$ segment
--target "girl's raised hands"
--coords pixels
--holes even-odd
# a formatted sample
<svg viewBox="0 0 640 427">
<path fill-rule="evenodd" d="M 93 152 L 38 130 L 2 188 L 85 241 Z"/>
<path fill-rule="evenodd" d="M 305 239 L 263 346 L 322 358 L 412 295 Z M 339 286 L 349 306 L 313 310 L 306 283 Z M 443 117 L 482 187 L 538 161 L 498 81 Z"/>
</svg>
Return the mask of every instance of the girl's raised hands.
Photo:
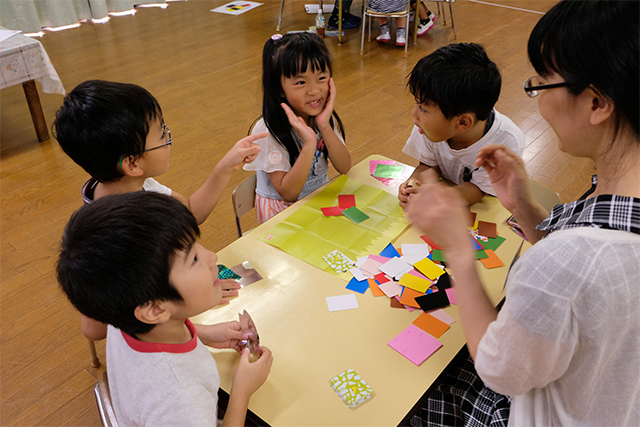
<svg viewBox="0 0 640 427">
<path fill-rule="evenodd" d="M 316 147 L 317 140 L 315 131 L 309 127 L 306 123 L 304 119 L 296 115 L 289 106 L 285 103 L 280 103 L 287 116 L 288 120 L 290 124 L 298 134 L 302 138 L 304 145 L 308 145 Z"/>
<path fill-rule="evenodd" d="M 321 129 L 326 126 L 330 126 L 330 119 L 333 114 L 336 96 L 336 89 L 335 84 L 333 78 L 329 78 L 329 88 L 328 97 L 325 102 L 323 110 L 315 117 L 317 126 Z"/>
</svg>

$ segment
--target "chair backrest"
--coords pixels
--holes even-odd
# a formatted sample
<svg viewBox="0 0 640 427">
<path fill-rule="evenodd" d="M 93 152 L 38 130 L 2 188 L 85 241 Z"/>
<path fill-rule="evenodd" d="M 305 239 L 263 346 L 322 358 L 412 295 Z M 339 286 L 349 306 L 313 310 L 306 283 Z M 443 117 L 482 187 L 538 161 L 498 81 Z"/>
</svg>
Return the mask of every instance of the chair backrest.
<svg viewBox="0 0 640 427">
<path fill-rule="evenodd" d="M 243 233 L 240 218 L 245 214 L 255 207 L 255 191 L 257 183 L 257 179 L 256 174 L 254 174 L 245 179 L 234 188 L 232 195 L 232 201 L 236 222 L 238 237 L 242 237 Z"/>
<path fill-rule="evenodd" d="M 104 371 L 100 374 L 99 381 L 94 388 L 94 393 L 101 420 L 104 427 L 118 427 L 118 423 L 113 408 L 110 396 L 110 394 L 107 373 L 108 372 Z"/>
<path fill-rule="evenodd" d="M 534 198 L 546 209 L 550 212 L 554 206 L 561 203 L 560 198 L 557 192 L 543 185 L 532 180 L 530 180 L 531 187 Z"/>
</svg>

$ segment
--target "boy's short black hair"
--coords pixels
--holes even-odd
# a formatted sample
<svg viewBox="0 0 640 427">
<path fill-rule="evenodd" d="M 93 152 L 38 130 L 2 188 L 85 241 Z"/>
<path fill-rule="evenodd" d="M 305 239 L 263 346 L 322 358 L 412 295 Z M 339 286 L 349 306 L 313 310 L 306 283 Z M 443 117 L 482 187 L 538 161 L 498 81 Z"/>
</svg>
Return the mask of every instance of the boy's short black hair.
<svg viewBox="0 0 640 427">
<path fill-rule="evenodd" d="M 141 322 L 134 315 L 135 308 L 150 302 L 161 301 L 183 301 L 182 297 L 168 279 L 176 251 L 190 250 L 200 233 L 196 220 L 187 207 L 174 198 L 157 193 L 141 191 L 103 197 L 81 208 L 72 215 L 64 231 L 57 268 L 58 281 L 71 302 L 81 313 L 88 317 L 114 326 L 131 335 L 148 332 L 155 326 Z"/>
<path fill-rule="evenodd" d="M 101 182 L 115 182 L 123 176 L 117 165 L 123 156 L 140 157 L 144 151 L 151 121 L 163 116 L 158 102 L 147 90 L 137 85 L 97 80 L 90 80 L 77 85 L 65 98 L 62 106 L 57 113 L 54 123 L 54 133 L 63 150 L 79 165 L 94 178 Z"/>
<path fill-rule="evenodd" d="M 409 75 L 408 86 L 417 103 L 428 105 L 433 104 L 437 105 L 448 120 L 465 113 L 475 113 L 477 120 L 487 120 L 500 95 L 501 85 L 501 75 L 495 63 L 489 59 L 483 46 L 473 43 L 457 43 L 442 47 L 420 60 Z"/>
</svg>

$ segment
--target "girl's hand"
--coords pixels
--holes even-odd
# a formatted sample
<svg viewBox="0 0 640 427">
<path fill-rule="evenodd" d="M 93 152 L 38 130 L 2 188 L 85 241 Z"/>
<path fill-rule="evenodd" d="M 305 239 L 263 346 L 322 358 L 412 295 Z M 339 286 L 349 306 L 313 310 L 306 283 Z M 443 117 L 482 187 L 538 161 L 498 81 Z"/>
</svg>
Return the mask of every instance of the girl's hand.
<svg viewBox="0 0 640 427">
<path fill-rule="evenodd" d="M 315 148 L 317 143 L 317 139 L 315 131 L 308 126 L 304 120 L 304 119 L 296 115 L 286 103 L 281 103 L 281 107 L 282 107 L 286 114 L 290 124 L 302 139 L 304 145 L 312 146 L 315 153 Z"/>
<path fill-rule="evenodd" d="M 223 349 L 228 348 L 235 349 L 238 353 L 242 353 L 243 348 L 240 344 L 240 341 L 245 340 L 249 338 L 249 333 L 242 332 L 239 321 L 232 321 L 211 325 L 196 325 L 198 336 L 203 343 L 208 346 L 219 349 Z"/>
<path fill-rule="evenodd" d="M 417 192 L 417 187 L 421 185 L 419 182 L 412 178 L 404 182 L 399 186 L 398 197 L 400 206 L 403 210 L 406 209 L 413 194 Z M 408 185 L 411 180 L 415 181 L 415 186 L 410 186 Z"/>
<path fill-rule="evenodd" d="M 265 381 L 270 371 L 273 360 L 272 353 L 268 348 L 261 346 L 261 354 L 259 359 L 253 363 L 249 362 L 250 351 L 246 347 L 241 354 L 241 358 L 233 380 L 232 388 L 231 392 L 239 394 L 243 396 L 249 397 L 258 390 Z"/>
<path fill-rule="evenodd" d="M 230 171 L 237 170 L 245 164 L 250 163 L 256 158 L 262 148 L 253 142 L 257 140 L 268 136 L 267 132 L 260 133 L 248 136 L 238 141 L 220 161 L 219 165 Z"/>
<path fill-rule="evenodd" d="M 336 96 L 336 89 L 335 84 L 333 78 L 329 78 L 329 88 L 328 97 L 325 103 L 323 110 L 317 115 L 315 119 L 318 126 L 321 130 L 326 127 L 330 127 L 330 119 L 333 114 Z"/>
<path fill-rule="evenodd" d="M 514 209 L 525 208 L 532 203 L 533 199 L 530 189 L 528 176 L 523 161 L 520 156 L 504 146 L 496 144 L 490 144 L 480 149 L 477 155 L 476 161 L 476 165 L 484 168 L 487 172 L 492 183 L 493 188 L 502 205 L 512 213 Z"/>
</svg>

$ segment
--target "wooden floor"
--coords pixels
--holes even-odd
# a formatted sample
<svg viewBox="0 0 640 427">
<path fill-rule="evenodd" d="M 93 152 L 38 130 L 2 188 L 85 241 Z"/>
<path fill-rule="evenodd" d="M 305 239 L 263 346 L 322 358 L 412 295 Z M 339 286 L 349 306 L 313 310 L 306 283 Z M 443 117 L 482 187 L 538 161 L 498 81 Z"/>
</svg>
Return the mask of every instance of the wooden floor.
<svg viewBox="0 0 640 427">
<path fill-rule="evenodd" d="M 100 424 L 92 393 L 97 371 L 91 368 L 86 342 L 80 334 L 78 316 L 57 287 L 53 271 L 61 232 L 70 214 L 81 205 L 80 188 L 89 176 L 66 157 L 54 139 L 38 144 L 20 85 L 0 91 L 1 124 L 0 165 L 1 188 L 0 424 L 10 426 L 96 426 Z M 45 35 L 42 42 L 68 91 L 86 79 L 104 79 L 141 84 L 158 98 L 174 139 L 171 169 L 159 181 L 186 195 L 196 190 L 232 143 L 244 135 L 249 125 L 261 112 L 260 59 L 263 44 L 275 31 L 280 2 L 275 0 L 238 17 L 208 12 L 225 2 L 193 0 L 171 4 L 167 9 L 140 9 L 135 16 L 118 17 L 103 25 L 84 24 L 79 28 Z M 489 0 L 483 3 L 459 0 L 454 5 L 459 41 L 483 43 L 503 74 L 503 92 L 496 109 L 512 118 L 526 134 L 527 147 L 524 155 L 530 177 L 558 191 L 563 201 L 573 200 L 587 188 L 594 167 L 587 161 L 573 159 L 557 150 L 556 136 L 539 114 L 536 101 L 525 96 L 521 83 L 534 73 L 526 58 L 526 41 L 540 14 L 514 8 L 545 12 L 556 2 L 544 0 Z M 358 30 L 347 31 L 347 42 L 338 47 L 336 38 L 325 39 L 335 59 L 334 75 L 338 94 L 336 108 L 346 125 L 347 143 L 355 163 L 375 152 L 412 165 L 417 163 L 401 152 L 412 126 L 413 99 L 405 89 L 405 77 L 420 58 L 439 47 L 455 41 L 448 13 L 446 27 L 441 16 L 432 30 L 408 48 L 408 58 L 403 58 L 403 48 L 366 42 L 364 56 L 359 55 L 360 46 Z M 217 251 L 237 237 L 230 203 L 231 189 L 248 174 L 243 171 L 236 172 L 219 206 L 202 227 L 203 245 Z M 304 0 L 287 0 L 282 30 L 304 30 L 315 21 L 304 12 Z M 63 96 L 39 93 L 49 127 Z M 104 358 L 104 344 L 100 344 L 99 353 Z M 436 4 L 430 1 L 427 5 L 436 12 Z M 357 11 L 361 3 L 355 2 L 352 12 Z M 508 4 L 507 8 L 485 3 Z"/>
</svg>

